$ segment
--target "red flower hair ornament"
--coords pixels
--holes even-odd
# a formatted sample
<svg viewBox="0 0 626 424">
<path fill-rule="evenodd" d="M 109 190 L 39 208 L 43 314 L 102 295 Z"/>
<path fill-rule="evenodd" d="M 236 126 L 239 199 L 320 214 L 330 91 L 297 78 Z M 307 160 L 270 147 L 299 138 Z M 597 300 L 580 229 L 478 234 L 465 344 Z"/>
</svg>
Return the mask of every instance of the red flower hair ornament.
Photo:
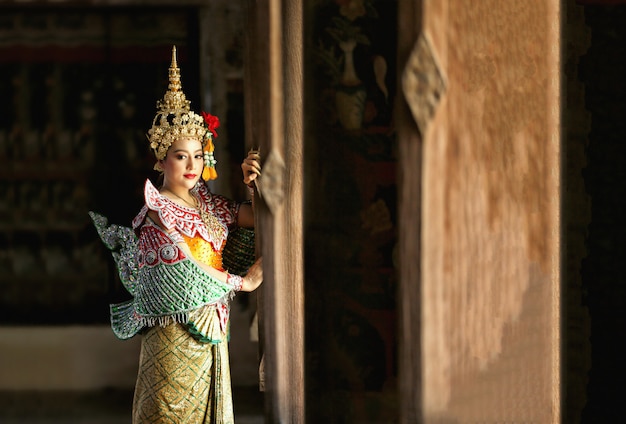
<svg viewBox="0 0 626 424">
<path fill-rule="evenodd" d="M 215 129 L 219 127 L 220 123 L 218 117 L 209 113 L 203 112 L 201 112 L 202 116 L 203 117 L 208 130 L 209 131 L 211 132 L 213 137 L 217 137 L 218 135 Z"/>
</svg>

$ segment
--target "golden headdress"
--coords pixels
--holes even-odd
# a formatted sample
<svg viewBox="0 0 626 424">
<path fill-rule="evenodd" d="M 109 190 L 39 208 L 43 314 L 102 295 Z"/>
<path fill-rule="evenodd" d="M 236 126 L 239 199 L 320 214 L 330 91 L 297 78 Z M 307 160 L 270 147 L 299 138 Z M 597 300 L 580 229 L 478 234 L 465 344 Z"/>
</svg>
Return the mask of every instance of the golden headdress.
<svg viewBox="0 0 626 424">
<path fill-rule="evenodd" d="M 214 147 L 212 138 L 218 136 L 215 130 L 219 125 L 219 119 L 215 116 L 203 112 L 201 116 L 190 110 L 190 104 L 182 90 L 180 79 L 180 70 L 177 65 L 175 45 L 172 50 L 172 60 L 169 70 L 169 82 L 168 89 L 162 100 L 157 101 L 157 112 L 147 136 L 150 142 L 150 146 L 159 161 L 165 158 L 167 151 L 174 141 L 184 137 L 195 137 L 201 140 L 204 153 L 204 168 L 202 178 L 206 180 L 218 178 L 215 169 L 216 162 L 213 155 Z M 157 161 L 154 169 L 161 170 L 160 165 Z"/>
</svg>

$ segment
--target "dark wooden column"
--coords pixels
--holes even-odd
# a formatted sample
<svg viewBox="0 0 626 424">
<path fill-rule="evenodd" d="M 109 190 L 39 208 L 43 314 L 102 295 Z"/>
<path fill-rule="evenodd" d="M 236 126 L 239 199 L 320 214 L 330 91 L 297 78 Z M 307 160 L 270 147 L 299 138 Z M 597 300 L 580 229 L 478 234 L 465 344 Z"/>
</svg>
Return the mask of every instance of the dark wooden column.
<svg viewBox="0 0 626 424">
<path fill-rule="evenodd" d="M 399 239 L 401 256 L 400 277 L 400 286 L 398 299 L 399 317 L 399 363 L 400 367 L 398 393 L 400 409 L 399 415 L 402 423 L 418 423 L 421 416 L 421 353 L 420 298 L 421 264 L 420 260 L 421 242 L 421 192 L 422 170 L 422 142 L 420 134 L 399 83 L 399 92 L 396 98 L 395 117 L 397 124 L 399 147 L 398 164 L 399 174 L 399 203 L 398 207 L 400 224 Z M 421 30 L 422 1 L 400 0 L 398 19 L 398 81 L 402 81 L 402 75 Z"/>
<path fill-rule="evenodd" d="M 260 147 L 263 164 L 263 169 L 255 202 L 260 252 L 263 256 L 264 274 L 260 305 L 261 337 L 264 371 L 264 387 L 266 395 L 266 422 L 304 423 L 304 334 L 302 180 L 303 121 L 302 86 L 302 1 L 264 0 L 249 3 L 248 57 L 246 83 L 248 143 L 250 147 Z"/>
</svg>

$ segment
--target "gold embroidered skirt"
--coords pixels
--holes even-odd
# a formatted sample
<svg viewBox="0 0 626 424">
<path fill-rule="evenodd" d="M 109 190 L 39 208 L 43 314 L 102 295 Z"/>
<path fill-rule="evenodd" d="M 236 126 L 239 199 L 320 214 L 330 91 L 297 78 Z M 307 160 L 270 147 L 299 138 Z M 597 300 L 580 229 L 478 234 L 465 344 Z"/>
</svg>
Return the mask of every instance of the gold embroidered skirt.
<svg viewBox="0 0 626 424">
<path fill-rule="evenodd" d="M 218 343 L 204 343 L 195 339 L 183 324 L 171 324 L 165 327 L 156 326 L 152 328 L 143 336 L 141 347 L 139 368 L 133 403 L 133 424 L 186 423 L 223 424 L 234 423 L 228 349 L 228 343 L 225 339 Z M 219 320 L 215 309 L 206 312 L 210 314 L 209 321 Z"/>
</svg>

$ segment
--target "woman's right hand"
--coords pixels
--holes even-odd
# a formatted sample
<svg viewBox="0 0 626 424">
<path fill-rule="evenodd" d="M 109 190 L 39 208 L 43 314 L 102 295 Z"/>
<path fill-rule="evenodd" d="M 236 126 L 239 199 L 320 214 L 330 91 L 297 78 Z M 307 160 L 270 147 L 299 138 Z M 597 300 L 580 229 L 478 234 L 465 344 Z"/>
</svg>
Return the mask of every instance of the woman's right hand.
<svg viewBox="0 0 626 424">
<path fill-rule="evenodd" d="M 248 292 L 254 291 L 255 289 L 259 287 L 263 280 L 262 258 L 259 258 L 250 268 L 247 274 L 243 278 L 243 283 L 241 291 Z"/>
<path fill-rule="evenodd" d="M 243 174 L 243 183 L 249 186 L 261 175 L 261 165 L 260 163 L 261 159 L 260 154 L 258 150 L 251 150 L 243 161 L 241 165 L 242 170 Z"/>
</svg>

